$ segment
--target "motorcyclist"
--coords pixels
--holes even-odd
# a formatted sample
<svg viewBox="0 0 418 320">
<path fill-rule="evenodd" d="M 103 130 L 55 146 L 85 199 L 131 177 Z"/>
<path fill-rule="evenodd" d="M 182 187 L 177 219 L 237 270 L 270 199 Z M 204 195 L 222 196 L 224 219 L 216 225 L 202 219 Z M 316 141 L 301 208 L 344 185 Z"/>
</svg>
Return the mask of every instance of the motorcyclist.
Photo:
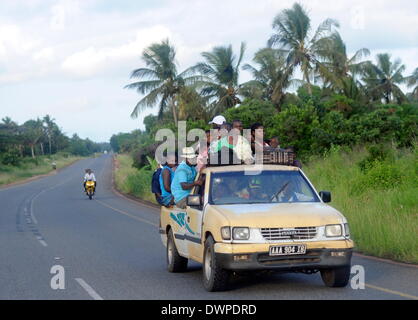
<svg viewBox="0 0 418 320">
<path fill-rule="evenodd" d="M 86 182 L 89 181 L 94 181 L 94 188 L 96 191 L 97 183 L 96 178 L 92 170 L 90 169 L 86 169 L 85 172 L 83 187 L 84 185 L 84 191 L 87 192 L 86 187 Z"/>
</svg>

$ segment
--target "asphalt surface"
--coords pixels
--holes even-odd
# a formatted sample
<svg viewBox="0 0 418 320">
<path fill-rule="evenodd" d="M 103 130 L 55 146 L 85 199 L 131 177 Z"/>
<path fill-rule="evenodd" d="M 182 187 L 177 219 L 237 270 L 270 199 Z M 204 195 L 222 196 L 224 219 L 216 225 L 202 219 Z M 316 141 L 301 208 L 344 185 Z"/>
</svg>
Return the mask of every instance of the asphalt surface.
<svg viewBox="0 0 418 320">
<path fill-rule="evenodd" d="M 352 264 L 362 266 L 365 271 L 365 289 L 353 289 L 350 285 L 345 288 L 328 288 L 323 285 L 320 275 L 289 274 L 255 275 L 247 277 L 235 277 L 232 281 L 230 291 L 210 294 L 203 289 L 201 264 L 190 262 L 188 272 L 181 274 L 172 274 L 166 271 L 165 249 L 158 233 L 158 209 L 137 203 L 113 193 L 111 182 L 112 158 L 108 154 L 98 158 L 79 161 L 56 174 L 18 186 L 0 189 L 0 299 L 142 299 L 228 299 L 345 299 L 418 299 L 418 268 L 359 256 L 353 256 Z M 98 180 L 98 188 L 95 200 L 89 200 L 82 191 L 83 172 L 86 167 L 93 169 Z M 50 271 L 55 265 L 65 272 L 61 285 L 65 283 L 65 289 L 53 289 L 50 284 L 56 274 Z"/>
</svg>

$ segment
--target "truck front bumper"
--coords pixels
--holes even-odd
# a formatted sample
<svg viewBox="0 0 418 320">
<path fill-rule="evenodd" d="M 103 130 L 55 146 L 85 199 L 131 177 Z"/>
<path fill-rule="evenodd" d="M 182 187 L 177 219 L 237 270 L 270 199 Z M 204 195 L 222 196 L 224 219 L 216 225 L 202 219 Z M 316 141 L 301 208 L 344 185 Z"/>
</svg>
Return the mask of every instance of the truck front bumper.
<svg viewBox="0 0 418 320">
<path fill-rule="evenodd" d="M 309 243 L 306 254 L 300 255 L 270 256 L 268 251 L 269 245 L 258 246 L 257 250 L 248 250 L 249 246 L 234 245 L 217 243 L 215 247 L 216 260 L 222 268 L 234 271 L 257 270 L 297 271 L 304 270 L 316 270 L 349 266 L 351 262 L 353 247 L 352 241 L 334 241 L 332 246 L 325 246 L 324 242 L 320 243 Z"/>
</svg>

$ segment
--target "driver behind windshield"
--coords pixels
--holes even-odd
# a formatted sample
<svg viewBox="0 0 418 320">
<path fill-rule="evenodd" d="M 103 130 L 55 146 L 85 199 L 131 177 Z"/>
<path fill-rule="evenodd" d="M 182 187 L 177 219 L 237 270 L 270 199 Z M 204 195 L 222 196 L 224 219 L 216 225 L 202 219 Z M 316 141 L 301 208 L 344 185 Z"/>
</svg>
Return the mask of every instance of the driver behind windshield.
<svg viewBox="0 0 418 320">
<path fill-rule="evenodd" d="M 278 194 L 278 202 L 295 202 L 308 201 L 312 201 L 313 199 L 303 193 L 298 182 L 293 179 L 289 179 L 289 181 L 285 183 L 285 184 L 282 191 Z"/>
<path fill-rule="evenodd" d="M 252 200 L 256 200 L 257 202 L 262 201 L 268 200 L 269 198 L 268 194 L 265 192 L 265 188 L 266 184 L 261 184 L 261 179 L 257 178 L 254 178 L 250 181 L 249 186 L 249 199 Z"/>
</svg>

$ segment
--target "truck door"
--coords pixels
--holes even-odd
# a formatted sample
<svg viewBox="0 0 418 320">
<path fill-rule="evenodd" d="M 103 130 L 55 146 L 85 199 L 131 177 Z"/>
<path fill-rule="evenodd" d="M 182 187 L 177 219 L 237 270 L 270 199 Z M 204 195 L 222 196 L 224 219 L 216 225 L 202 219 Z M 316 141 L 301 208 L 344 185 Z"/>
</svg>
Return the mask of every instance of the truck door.
<svg viewBox="0 0 418 320">
<path fill-rule="evenodd" d="M 189 256 L 187 248 L 187 244 L 185 239 L 186 221 L 186 210 L 175 207 L 168 209 L 170 220 L 170 224 L 171 224 L 175 240 L 176 247 L 180 255 L 187 257 Z"/>
</svg>

